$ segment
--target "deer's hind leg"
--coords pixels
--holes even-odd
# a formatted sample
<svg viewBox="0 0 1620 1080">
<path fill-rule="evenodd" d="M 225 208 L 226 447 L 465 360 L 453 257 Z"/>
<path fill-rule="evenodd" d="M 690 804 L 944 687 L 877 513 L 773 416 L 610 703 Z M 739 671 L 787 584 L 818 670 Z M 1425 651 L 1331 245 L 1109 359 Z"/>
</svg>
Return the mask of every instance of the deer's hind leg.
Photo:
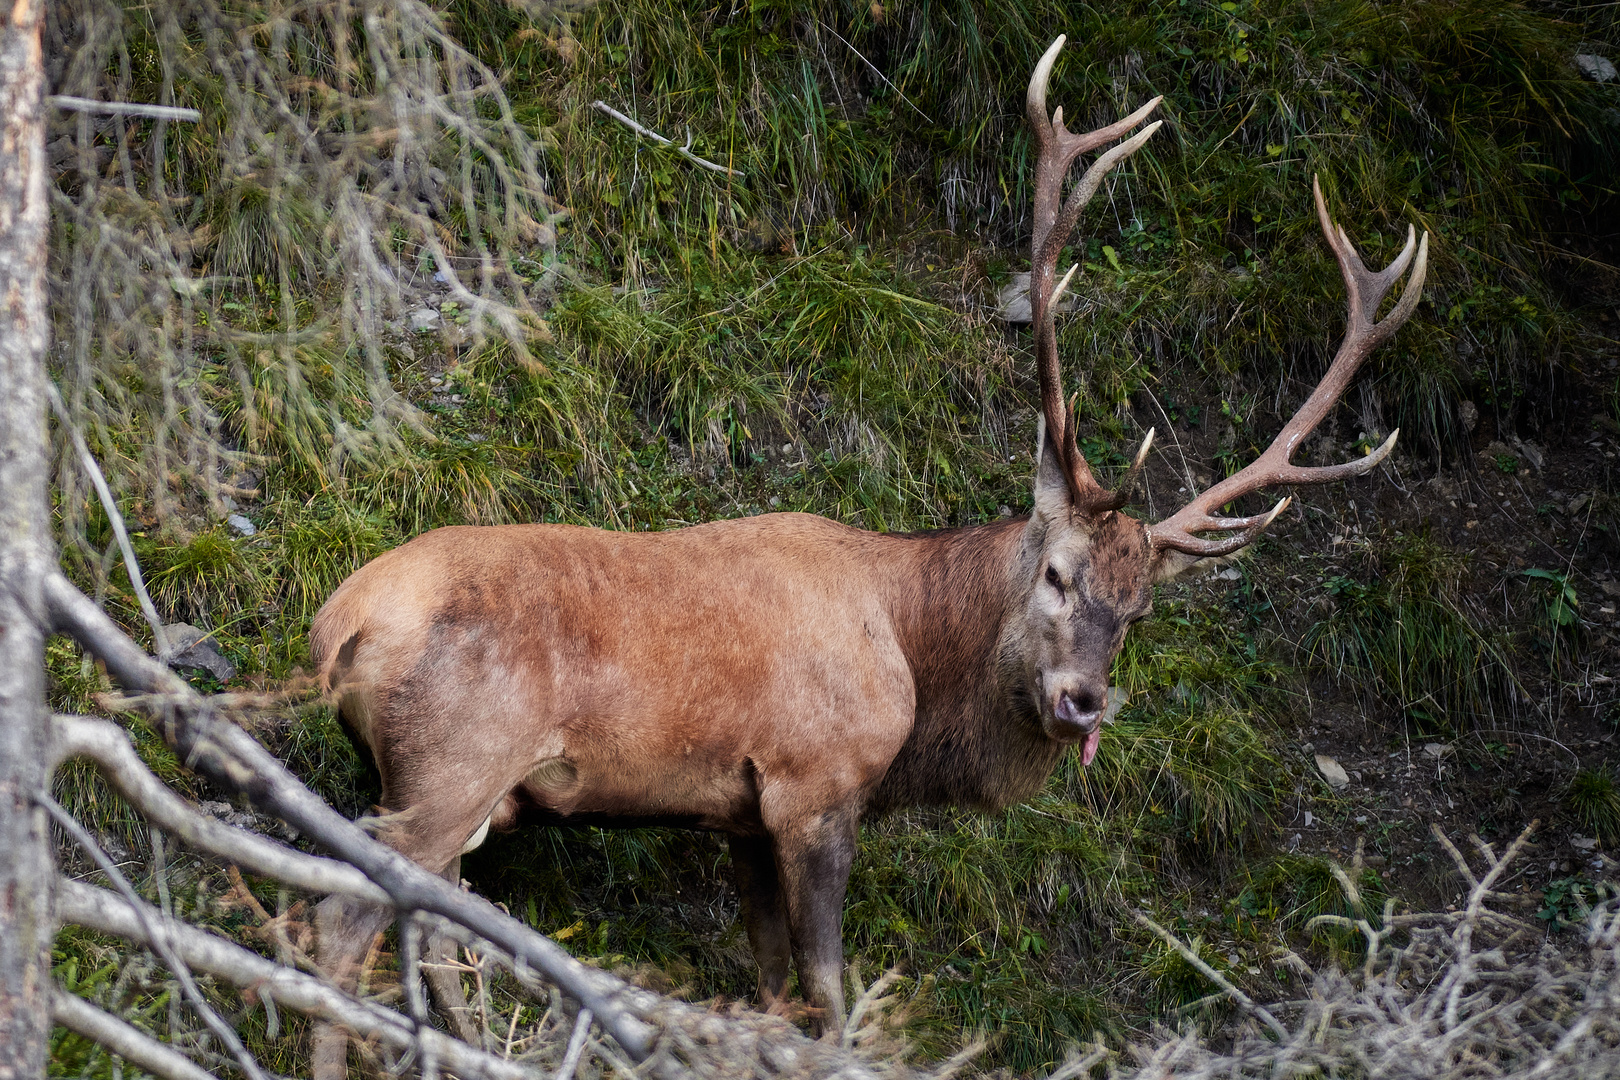
<svg viewBox="0 0 1620 1080">
<path fill-rule="evenodd" d="M 768 1012 L 779 1012 L 786 1003 L 791 947 L 786 904 L 777 867 L 775 846 L 770 837 L 734 836 L 729 837 L 734 882 L 738 893 L 740 912 L 759 970 L 758 993 L 760 1006 Z"/>
<path fill-rule="evenodd" d="M 469 840 L 481 831 L 494 805 L 506 791 L 499 783 L 489 783 L 486 789 L 472 791 L 447 785 L 417 789 L 441 792 L 413 801 L 384 789 L 384 806 L 405 804 L 405 809 L 372 820 L 377 837 L 424 868 L 459 882 L 460 857 Z M 331 895 L 316 906 L 317 964 L 337 985 L 352 993 L 357 988 L 361 962 L 371 942 L 398 914 L 388 906 Z M 426 943 L 424 971 L 436 1002 L 457 1035 L 479 1045 L 457 971 L 440 963 L 454 957 L 452 944 L 433 934 Z M 347 1073 L 348 1035 L 341 1027 L 318 1022 L 311 1037 L 311 1075 L 314 1080 L 341 1080 Z"/>
<path fill-rule="evenodd" d="M 428 936 L 424 955 L 423 973 L 437 1008 L 457 1037 L 476 1046 L 481 1045 L 480 1034 L 472 1018 L 472 1012 L 461 980 L 456 943 L 445 935 L 435 933 Z M 459 853 L 441 875 L 459 888 L 461 857 Z"/>
</svg>

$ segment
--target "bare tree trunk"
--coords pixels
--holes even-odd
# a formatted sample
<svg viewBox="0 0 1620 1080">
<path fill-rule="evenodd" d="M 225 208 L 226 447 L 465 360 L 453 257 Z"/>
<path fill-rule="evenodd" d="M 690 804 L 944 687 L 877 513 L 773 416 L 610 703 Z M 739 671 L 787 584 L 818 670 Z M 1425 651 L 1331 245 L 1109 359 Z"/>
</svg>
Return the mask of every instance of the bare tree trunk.
<svg viewBox="0 0 1620 1080">
<path fill-rule="evenodd" d="M 53 567 L 43 366 L 47 337 L 45 298 L 45 246 L 48 210 L 43 165 L 41 11 L 37 0 L 23 0 L 0 14 L 0 1079 L 43 1077 L 51 1013 L 50 947 L 54 933 L 54 870 L 45 815 L 33 799 L 49 780 L 49 715 L 45 707 L 43 582 Z"/>
</svg>

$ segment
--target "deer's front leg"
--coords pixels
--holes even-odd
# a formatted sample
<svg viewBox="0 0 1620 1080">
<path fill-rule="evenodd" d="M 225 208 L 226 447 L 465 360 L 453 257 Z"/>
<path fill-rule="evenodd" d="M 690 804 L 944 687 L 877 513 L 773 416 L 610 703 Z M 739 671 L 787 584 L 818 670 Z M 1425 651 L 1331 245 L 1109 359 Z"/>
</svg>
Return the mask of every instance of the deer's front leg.
<svg viewBox="0 0 1620 1080">
<path fill-rule="evenodd" d="M 841 935 L 842 909 L 857 842 L 858 818 L 854 809 L 835 809 L 810 816 L 775 835 L 778 869 L 786 904 L 794 957 L 803 993 L 813 1013 L 813 1029 L 818 1035 L 841 1030 L 845 1014 L 842 988 L 843 950 Z"/>
</svg>

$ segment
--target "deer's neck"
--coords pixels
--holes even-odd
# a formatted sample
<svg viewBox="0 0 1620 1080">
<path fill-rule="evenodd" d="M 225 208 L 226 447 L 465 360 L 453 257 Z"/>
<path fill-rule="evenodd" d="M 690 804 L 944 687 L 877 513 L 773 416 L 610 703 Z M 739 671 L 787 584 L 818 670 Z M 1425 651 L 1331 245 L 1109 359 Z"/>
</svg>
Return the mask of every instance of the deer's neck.
<svg viewBox="0 0 1620 1080">
<path fill-rule="evenodd" d="M 890 606 L 900 643 L 913 672 L 917 702 L 915 727 L 869 805 L 874 813 L 916 805 L 953 805 L 993 810 L 1027 798 L 1043 784 L 1065 748 L 1044 736 L 1027 693 L 999 660 L 1010 622 L 1020 616 L 1033 569 L 1021 566 L 1026 521 L 1012 520 L 988 525 L 919 536 L 888 538 L 894 578 L 889 582 Z"/>
</svg>

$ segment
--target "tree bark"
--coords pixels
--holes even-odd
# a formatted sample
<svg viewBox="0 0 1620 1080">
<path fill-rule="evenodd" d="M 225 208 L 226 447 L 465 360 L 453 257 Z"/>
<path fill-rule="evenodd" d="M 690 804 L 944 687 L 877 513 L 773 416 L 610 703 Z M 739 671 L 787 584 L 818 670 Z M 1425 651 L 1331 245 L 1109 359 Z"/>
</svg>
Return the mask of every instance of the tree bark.
<svg viewBox="0 0 1620 1080">
<path fill-rule="evenodd" d="M 52 886 L 55 874 L 45 815 L 33 798 L 49 781 L 49 716 L 45 704 L 44 645 L 46 618 L 43 583 L 54 566 L 50 516 L 43 361 L 47 342 L 45 260 L 48 208 L 45 184 L 42 105 L 41 10 L 38 0 L 22 0 L 0 14 L 0 854 L 0 1079 L 43 1077 L 51 1014 L 50 949 L 55 930 Z"/>
</svg>

